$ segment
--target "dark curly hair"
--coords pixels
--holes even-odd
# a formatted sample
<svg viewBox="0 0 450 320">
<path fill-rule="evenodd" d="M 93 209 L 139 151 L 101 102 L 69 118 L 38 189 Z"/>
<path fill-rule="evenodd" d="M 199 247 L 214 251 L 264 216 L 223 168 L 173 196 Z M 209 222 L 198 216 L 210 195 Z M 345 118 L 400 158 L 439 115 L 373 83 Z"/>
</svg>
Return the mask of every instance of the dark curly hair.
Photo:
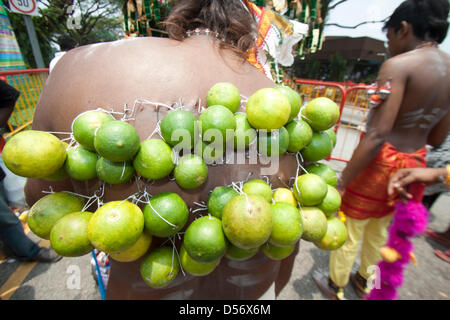
<svg viewBox="0 0 450 320">
<path fill-rule="evenodd" d="M 443 42 L 447 35 L 449 25 L 448 21 L 449 9 L 449 0 L 407 0 L 402 3 L 394 12 L 383 28 L 385 31 L 389 28 L 393 28 L 397 32 L 400 28 L 402 20 L 412 24 L 414 35 L 418 38 L 427 41 L 435 41 L 439 43 Z"/>
<path fill-rule="evenodd" d="M 234 0 L 177 0 L 169 16 L 163 23 L 170 38 L 181 41 L 185 38 L 187 31 L 199 28 L 206 28 L 218 34 L 218 38 L 226 40 L 220 43 L 220 48 L 225 49 L 230 49 L 244 59 L 246 59 L 250 50 L 255 46 L 257 34 L 257 22 L 251 13 L 251 10 L 246 1 Z"/>
</svg>

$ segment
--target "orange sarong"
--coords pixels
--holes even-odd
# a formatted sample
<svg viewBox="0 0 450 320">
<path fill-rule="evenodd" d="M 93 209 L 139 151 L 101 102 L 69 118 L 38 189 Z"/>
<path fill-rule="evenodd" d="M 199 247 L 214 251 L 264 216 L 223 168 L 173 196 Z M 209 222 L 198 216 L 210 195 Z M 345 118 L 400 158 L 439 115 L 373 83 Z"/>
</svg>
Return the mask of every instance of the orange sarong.
<svg viewBox="0 0 450 320">
<path fill-rule="evenodd" d="M 390 179 L 395 172 L 403 168 L 427 167 L 425 158 L 427 151 L 425 147 L 411 154 L 398 152 L 395 147 L 389 143 L 385 143 L 377 155 L 372 161 L 348 186 L 345 191 L 342 201 L 341 209 L 345 215 L 357 220 L 361 220 L 371 218 L 380 218 L 393 213 L 395 202 L 399 200 L 399 195 L 388 196 L 387 187 Z M 425 188 L 424 184 L 415 183 L 409 187 L 409 191 L 413 196 L 415 201 L 421 202 L 424 194 Z"/>
</svg>

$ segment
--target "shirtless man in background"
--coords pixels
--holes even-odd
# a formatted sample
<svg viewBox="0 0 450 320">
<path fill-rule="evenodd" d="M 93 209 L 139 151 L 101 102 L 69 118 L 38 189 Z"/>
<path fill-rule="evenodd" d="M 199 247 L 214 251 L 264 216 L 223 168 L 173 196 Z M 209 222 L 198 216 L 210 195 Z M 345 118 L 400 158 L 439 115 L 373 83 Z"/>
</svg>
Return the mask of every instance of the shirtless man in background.
<svg viewBox="0 0 450 320">
<path fill-rule="evenodd" d="M 346 222 L 348 237 L 345 245 L 338 250 L 332 252 L 330 258 L 330 273 L 327 285 L 319 279 L 315 279 L 317 284 L 332 298 L 343 298 L 343 289 L 349 281 L 351 272 L 359 247 L 362 241 L 361 264 L 359 271 L 354 275 L 352 283 L 360 297 L 364 297 L 369 291 L 366 280 L 371 276 L 370 267 L 376 265 L 380 259 L 379 248 L 385 244 L 387 233 L 394 209 L 393 204 L 398 197 L 389 196 L 387 190 L 389 179 L 399 168 L 425 167 L 426 144 L 437 147 L 445 140 L 450 129 L 450 56 L 438 49 L 438 44 L 443 42 L 447 34 L 449 6 L 448 0 L 406 0 L 398 7 L 385 25 L 391 58 L 383 64 L 379 73 L 378 82 L 379 87 L 390 88 L 391 93 L 381 104 L 371 110 L 366 134 L 360 142 L 339 180 L 337 188 L 343 197 L 341 209 L 347 217 Z M 410 189 L 416 201 L 421 201 L 424 191 L 424 186 L 415 184 Z"/>
</svg>

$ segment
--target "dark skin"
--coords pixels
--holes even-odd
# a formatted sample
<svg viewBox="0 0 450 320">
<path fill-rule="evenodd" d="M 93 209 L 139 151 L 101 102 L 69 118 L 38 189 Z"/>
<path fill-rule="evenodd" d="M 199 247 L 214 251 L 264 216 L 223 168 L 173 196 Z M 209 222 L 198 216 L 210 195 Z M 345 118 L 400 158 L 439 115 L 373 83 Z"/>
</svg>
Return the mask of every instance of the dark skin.
<svg viewBox="0 0 450 320">
<path fill-rule="evenodd" d="M 388 185 L 388 194 L 391 195 L 396 192 L 406 200 L 414 198 L 408 191 L 408 186 L 412 183 L 418 182 L 423 183 L 427 185 L 432 185 L 440 183 L 444 180 L 448 179 L 448 172 L 446 168 L 410 168 L 406 169 L 402 169 L 396 172 L 391 178 Z M 450 227 L 444 232 L 435 232 L 435 234 L 445 241 L 448 241 L 450 244 Z"/>
<path fill-rule="evenodd" d="M 342 196 L 346 187 L 363 169 L 367 167 L 380 150 L 384 143 L 389 142 L 400 152 L 413 153 L 428 144 L 436 148 L 444 141 L 450 129 L 450 57 L 445 53 L 434 47 L 415 48 L 427 42 L 416 37 L 413 32 L 412 25 L 406 22 L 402 22 L 400 30 L 396 32 L 392 29 L 388 29 L 389 49 L 392 57 L 383 64 L 379 73 L 378 82 L 381 85 L 390 81 L 392 92 L 388 99 L 380 106 L 372 111 L 366 134 L 360 142 L 353 154 L 352 158 L 344 170 L 337 186 L 338 190 Z"/>
<path fill-rule="evenodd" d="M 245 97 L 249 97 L 259 89 L 275 86 L 273 82 L 230 50 L 220 50 L 216 38 L 196 35 L 181 42 L 158 38 L 140 38 L 80 47 L 70 51 L 58 62 L 48 79 L 37 107 L 33 124 L 35 130 L 70 132 L 73 119 L 82 112 L 98 108 L 122 112 L 125 103 L 131 108 L 137 98 L 170 105 L 182 99 L 184 106 L 198 117 L 198 100 L 204 107 L 207 92 L 215 83 L 223 81 L 233 83 Z M 191 292 L 193 299 L 258 299 L 274 281 L 277 293 L 289 279 L 295 255 L 281 262 L 270 261 L 261 253 L 245 263 L 247 267 L 240 272 L 226 258 L 211 275 L 206 277 L 178 277 L 171 287 L 155 290 L 150 288 L 143 281 L 138 269 L 143 258 L 135 262 L 121 263 L 111 260 L 111 274 L 108 286 L 107 299 L 161 299 L 180 292 Z M 181 196 L 189 207 L 195 208 L 194 202 L 207 201 L 209 193 L 214 187 L 226 185 L 247 179 L 250 172 L 253 178 L 258 178 L 261 165 L 229 165 L 208 166 L 208 178 L 204 185 L 195 190 L 182 190 L 173 180 L 161 179 L 147 189 L 153 195 L 166 191 L 175 192 Z M 38 179 L 28 179 L 25 192 L 29 206 L 44 196 L 42 192 L 52 186 L 54 191 L 73 191 L 86 195 L 92 195 L 102 183 L 96 179 L 81 182 L 70 179 L 58 182 L 49 182 Z M 128 122 L 136 128 L 142 142 L 155 130 L 157 119 L 155 108 L 151 106 L 137 105 L 135 120 Z M 284 187 L 295 174 L 297 166 L 295 156 L 284 156 L 280 161 L 280 166 L 277 173 L 269 177 L 273 188 Z M 106 185 L 103 201 L 122 200 L 138 191 L 134 181 L 123 185 Z M 249 287 L 234 284 L 242 277 L 250 277 L 253 285 Z M 165 240 L 154 237 L 150 250 L 161 245 Z M 167 113 L 167 109 L 161 108 L 159 120 Z M 195 215 L 190 214 L 188 225 Z M 87 211 L 97 210 L 93 207 Z M 66 138 L 67 134 L 59 137 Z"/>
<path fill-rule="evenodd" d="M 414 197 L 408 192 L 407 187 L 412 183 L 418 182 L 423 183 L 429 186 L 430 185 L 437 184 L 448 178 L 448 173 L 446 168 L 409 168 L 407 169 L 402 169 L 397 171 L 391 178 L 388 185 L 388 194 L 391 195 L 395 192 L 399 193 L 403 198 L 407 199 L 411 199 Z"/>
</svg>

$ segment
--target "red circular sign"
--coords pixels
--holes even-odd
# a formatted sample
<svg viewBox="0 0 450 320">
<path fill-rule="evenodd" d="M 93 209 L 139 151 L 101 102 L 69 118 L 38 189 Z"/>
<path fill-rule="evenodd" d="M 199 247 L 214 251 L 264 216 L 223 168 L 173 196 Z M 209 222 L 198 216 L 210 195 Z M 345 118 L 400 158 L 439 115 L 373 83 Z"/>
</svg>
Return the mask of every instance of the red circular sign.
<svg viewBox="0 0 450 320">
<path fill-rule="evenodd" d="M 32 8 L 30 10 L 26 11 L 23 10 L 19 8 L 15 5 L 14 0 L 9 0 L 10 4 L 17 10 L 22 13 L 27 14 L 32 13 L 36 8 L 36 4 L 35 0 L 30 0 L 32 4 Z"/>
</svg>

